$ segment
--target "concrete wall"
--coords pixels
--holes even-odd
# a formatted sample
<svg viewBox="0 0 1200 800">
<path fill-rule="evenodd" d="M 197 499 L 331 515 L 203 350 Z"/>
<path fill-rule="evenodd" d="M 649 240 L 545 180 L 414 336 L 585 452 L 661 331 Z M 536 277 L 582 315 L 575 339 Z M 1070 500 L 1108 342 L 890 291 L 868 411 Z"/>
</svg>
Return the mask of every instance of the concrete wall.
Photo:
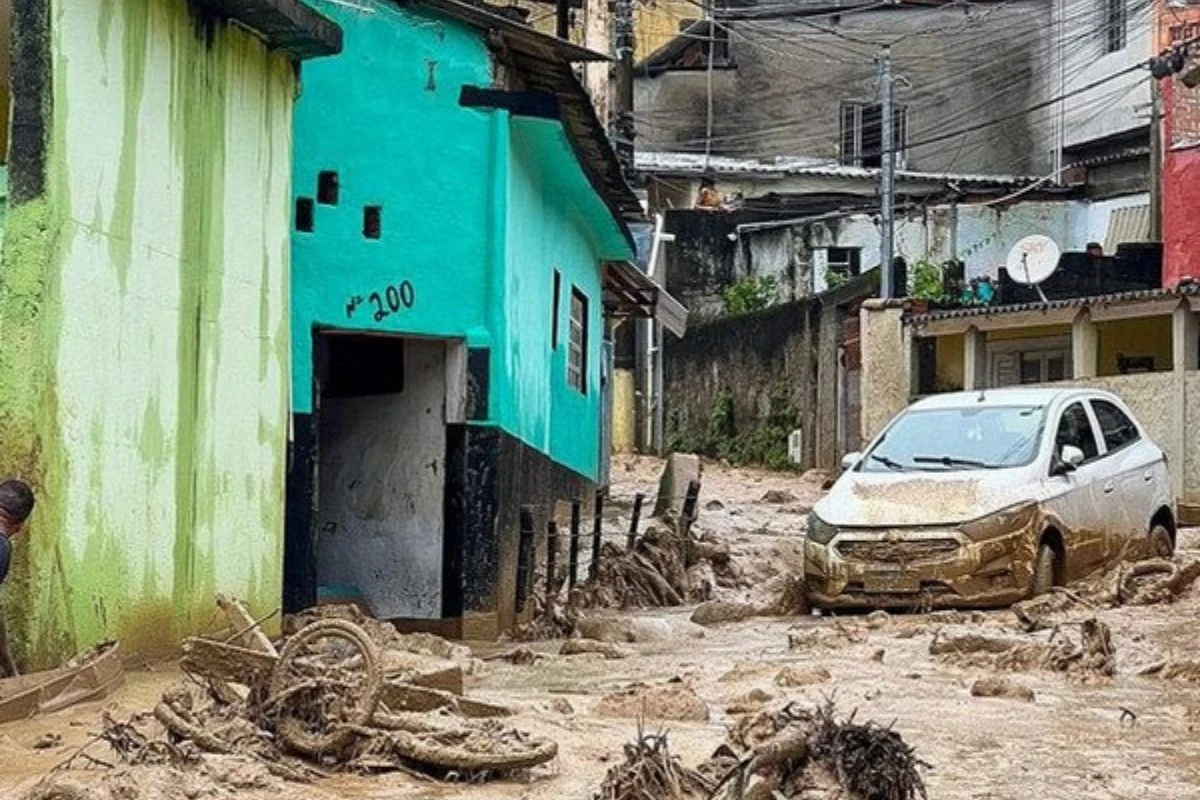
<svg viewBox="0 0 1200 800">
<path fill-rule="evenodd" d="M 40 499 L 28 536 L 17 542 L 15 571 L 5 588 L 4 602 L 18 650 L 29 667 L 45 666 L 108 637 L 120 637 L 127 653 L 147 653 L 176 647 L 180 636 L 212 622 L 214 593 L 223 591 L 245 598 L 255 616 L 278 607 L 281 586 L 282 520 L 288 408 L 288 236 L 292 104 L 297 86 L 292 64 L 241 29 L 216 25 L 207 37 L 183 0 L 56 2 L 50 8 L 49 67 L 53 80 L 41 108 L 50 115 L 45 193 L 39 198 L 18 197 L 8 214 L 0 281 L 0 441 L 0 473 L 33 481 Z"/>
<path fill-rule="evenodd" d="M 1143 71 L 1134 71 L 1088 91 L 1079 91 L 1081 87 L 1145 61 L 1153 54 L 1153 11 L 1151 3 L 1138 0 L 1126 0 L 1127 18 L 1126 46 L 1113 53 L 1107 52 L 1105 8 L 1103 4 L 1082 2 L 1075 0 L 1053 0 L 1053 27 L 1047 30 L 1057 52 L 1047 76 L 1050 97 L 1070 95 L 1055 111 L 1062 131 L 1062 146 L 1068 149 L 1090 142 L 1147 128 L 1147 110 L 1150 99 L 1149 83 Z"/>
<path fill-rule="evenodd" d="M 1046 66 L 1053 51 L 1045 40 L 1051 17 L 1049 3 L 1021 0 L 975 14 L 983 18 L 967 25 L 960 7 L 879 9 L 842 16 L 833 33 L 819 32 L 810 21 L 781 19 L 753 22 L 731 21 L 731 53 L 737 71 L 714 73 L 713 154 L 735 156 L 802 155 L 834 160 L 839 157 L 840 101 L 872 101 L 876 94 L 875 47 L 847 40 L 895 41 L 892 52 L 895 69 L 912 87 L 899 90 L 898 101 L 909 105 L 909 142 L 915 142 L 992 119 L 1043 98 Z M 906 167 L 917 170 L 1041 174 L 1049 171 L 1052 147 L 1045 114 L 1034 114 L 945 141 L 913 148 L 906 154 Z M 634 96 L 640 149 L 704 152 L 707 82 L 704 72 L 675 72 L 637 79 Z"/>
<path fill-rule="evenodd" d="M 382 618 L 437 618 L 441 616 L 446 429 L 444 411 L 446 396 L 445 343 L 438 341 L 407 340 L 404 344 L 404 389 L 399 394 L 323 399 L 320 417 L 321 457 L 317 552 L 318 585 L 365 600 L 372 612 Z"/>
<path fill-rule="evenodd" d="M 664 358 L 664 395 L 667 443 L 671 449 L 709 449 L 713 455 L 724 455 L 711 448 L 730 444 L 736 436 L 773 426 L 773 417 L 788 416 L 784 430 L 774 431 L 783 447 L 793 423 L 804 430 L 806 458 L 803 466 L 812 466 L 817 417 L 834 414 L 832 406 L 817 409 L 818 364 L 817 341 L 818 311 L 812 301 L 800 301 L 781 305 L 754 314 L 720 319 L 689 327 L 688 335 L 682 339 L 668 338 Z M 726 394 L 732 402 L 732 430 L 724 430 L 712 418 L 717 399 Z"/>
</svg>

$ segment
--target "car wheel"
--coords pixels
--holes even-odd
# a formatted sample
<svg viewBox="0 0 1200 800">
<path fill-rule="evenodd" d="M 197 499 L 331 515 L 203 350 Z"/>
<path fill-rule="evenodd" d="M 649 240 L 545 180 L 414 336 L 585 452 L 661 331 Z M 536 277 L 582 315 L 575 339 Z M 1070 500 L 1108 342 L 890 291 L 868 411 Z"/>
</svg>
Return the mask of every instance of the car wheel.
<svg viewBox="0 0 1200 800">
<path fill-rule="evenodd" d="M 1166 559 L 1171 558 L 1174 552 L 1174 543 L 1170 531 L 1164 526 L 1160 524 L 1155 524 L 1150 531 L 1149 537 L 1151 553 L 1154 557 Z"/>
<path fill-rule="evenodd" d="M 1054 588 L 1058 556 L 1052 546 L 1046 542 L 1040 545 L 1034 567 L 1032 591 L 1032 596 L 1037 596 L 1049 593 Z"/>
</svg>

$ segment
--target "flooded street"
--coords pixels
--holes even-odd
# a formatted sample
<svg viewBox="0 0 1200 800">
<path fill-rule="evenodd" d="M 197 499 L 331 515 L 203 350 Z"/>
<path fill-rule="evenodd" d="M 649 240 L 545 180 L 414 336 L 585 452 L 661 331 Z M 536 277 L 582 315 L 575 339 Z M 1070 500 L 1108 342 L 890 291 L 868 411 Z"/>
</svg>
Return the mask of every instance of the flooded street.
<svg viewBox="0 0 1200 800">
<path fill-rule="evenodd" d="M 1010 670 L 929 652 L 938 633 L 970 631 L 999 637 L 1023 635 L 1012 612 L 760 618 L 702 628 L 688 621 L 693 608 L 633 611 L 631 616 L 653 619 L 654 640 L 621 644 L 628 657 L 611 659 L 597 653 L 559 656 L 560 640 L 524 644 L 537 656 L 532 663 L 516 664 L 488 657 L 512 650 L 513 643 L 473 643 L 475 667 L 467 678 L 466 695 L 514 709 L 504 723 L 558 743 L 558 760 L 524 776 L 482 784 L 440 783 L 395 771 L 378 775 L 334 775 L 304 788 L 261 773 L 206 763 L 207 779 L 193 785 L 166 767 L 128 771 L 144 797 L 229 797 L 247 800 L 303 794 L 318 800 L 463 797 L 471 800 L 591 798 L 638 730 L 640 714 L 646 732 L 666 731 L 672 752 L 691 765 L 709 757 L 742 713 L 793 703 L 812 707 L 832 697 L 840 714 L 892 726 L 928 766 L 922 771 L 929 797 L 941 800 L 1053 800 L 1191 797 L 1200 785 L 1200 684 L 1137 674 L 1152 663 L 1196 659 L 1195 619 L 1200 611 L 1200 592 L 1194 587 L 1176 603 L 1092 611 L 1082 604 L 1059 615 L 1063 632 L 1092 615 L 1110 626 L 1117 673 L 1113 679 L 1040 669 Z M 795 568 L 806 506 L 820 492 L 817 481 L 706 466 L 697 532 L 725 537 L 746 579 L 744 588 L 721 592 L 720 599 L 756 601 L 773 580 Z M 175 666 L 130 672 L 125 688 L 108 701 L 0 728 L 0 797 L 20 798 L 45 774 L 71 757 L 94 734 L 102 712 L 119 719 L 150 709 L 164 687 L 180 678 Z M 96 761 L 77 758 L 65 774 L 85 788 L 122 769 L 101 745 L 87 751 Z M 652 488 L 656 467 L 641 462 L 617 467 L 619 501 Z M 1033 699 L 972 696 L 976 680 L 999 675 L 1033 693 Z M 1179 559 L 1200 558 L 1200 536 L 1191 530 L 1181 537 Z M 788 492 L 781 502 L 764 502 L 767 492 Z M 612 531 L 622 510 L 614 504 Z"/>
</svg>

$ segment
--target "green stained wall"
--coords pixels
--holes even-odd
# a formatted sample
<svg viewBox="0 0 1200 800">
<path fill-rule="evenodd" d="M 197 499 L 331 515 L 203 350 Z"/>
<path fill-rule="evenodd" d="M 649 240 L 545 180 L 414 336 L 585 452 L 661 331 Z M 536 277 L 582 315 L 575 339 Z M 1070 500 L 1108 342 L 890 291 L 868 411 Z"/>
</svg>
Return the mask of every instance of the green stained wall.
<svg viewBox="0 0 1200 800">
<path fill-rule="evenodd" d="M 207 42 L 184 0 L 53 0 L 51 11 L 52 104 L 46 197 L 8 209 L 0 277 L 0 474 L 21 476 L 36 484 L 40 500 L 28 534 L 17 543 L 16 567 L 1 595 L 13 637 L 29 666 L 45 665 L 107 637 L 120 637 L 127 652 L 149 653 L 174 647 L 182 634 L 216 624 L 213 597 L 218 590 L 240 596 L 259 614 L 277 608 L 281 591 L 283 507 L 289 388 L 288 267 L 292 105 L 297 86 L 291 63 L 239 29 L 218 27 Z"/>
<path fill-rule="evenodd" d="M 494 66 L 481 31 L 430 11 L 378 2 L 370 14 L 331 0 L 314 0 L 313 6 L 342 25 L 346 46 L 341 56 L 304 65 L 304 92 L 297 105 L 295 195 L 316 200 L 321 171 L 337 172 L 340 185 L 338 205 L 315 204 L 314 231 L 293 233 L 293 408 L 302 414 L 312 411 L 312 326 L 459 338 L 492 350 L 488 424 L 496 425 L 574 471 L 594 480 L 599 461 L 601 309 L 600 262 L 633 257 L 618 225 L 586 179 L 560 122 L 509 117 L 506 111 L 466 108 L 458 105 L 462 86 L 491 87 Z M 584 395 L 567 385 L 566 364 L 569 300 L 572 283 L 589 297 L 588 391 Z M 414 303 L 377 320 L 368 296 L 408 281 Z M 551 348 L 552 276 L 556 267 L 563 274 L 559 349 Z M 365 205 L 383 207 L 381 239 L 364 239 L 362 217 Z M 368 301 L 348 312 L 355 296 Z"/>
</svg>

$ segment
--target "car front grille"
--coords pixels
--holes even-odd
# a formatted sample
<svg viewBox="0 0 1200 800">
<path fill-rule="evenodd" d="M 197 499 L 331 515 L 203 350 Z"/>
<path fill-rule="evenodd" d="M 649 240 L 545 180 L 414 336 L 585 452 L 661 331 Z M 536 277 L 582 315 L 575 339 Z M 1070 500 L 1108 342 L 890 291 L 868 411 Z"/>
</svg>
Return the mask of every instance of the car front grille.
<svg viewBox="0 0 1200 800">
<path fill-rule="evenodd" d="M 953 539 L 927 539 L 904 541 L 843 541 L 836 546 L 840 556 L 851 561 L 898 564 L 908 564 L 937 559 L 954 555 L 959 549 L 959 543 Z"/>
</svg>

